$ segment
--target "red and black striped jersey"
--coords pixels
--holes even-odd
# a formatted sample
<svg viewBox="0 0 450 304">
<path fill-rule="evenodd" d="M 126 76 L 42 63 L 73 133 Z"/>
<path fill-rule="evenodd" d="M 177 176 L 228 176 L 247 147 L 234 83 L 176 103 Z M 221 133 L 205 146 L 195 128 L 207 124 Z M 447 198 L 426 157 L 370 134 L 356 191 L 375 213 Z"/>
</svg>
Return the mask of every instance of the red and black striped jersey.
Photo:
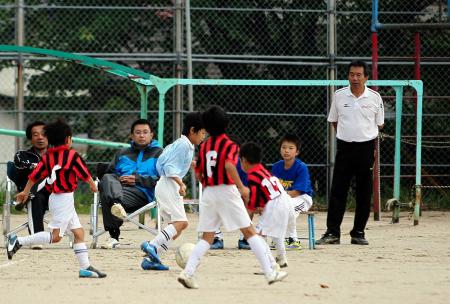
<svg viewBox="0 0 450 304">
<path fill-rule="evenodd" d="M 78 178 L 87 181 L 91 176 L 82 157 L 74 150 L 70 149 L 66 145 L 49 148 L 37 166 L 29 176 L 29 179 L 35 182 L 44 178 L 47 178 L 47 183 L 51 185 L 51 189 L 52 193 L 65 193 L 72 192 L 77 188 Z"/>
<path fill-rule="evenodd" d="M 262 164 L 258 164 L 251 168 L 248 172 L 248 186 L 250 190 L 250 198 L 247 207 L 250 210 L 254 210 L 258 208 L 264 208 L 267 202 L 276 198 L 281 195 L 281 193 L 285 191 L 277 177 L 273 176 Z"/>
<path fill-rule="evenodd" d="M 211 186 L 225 184 L 236 184 L 229 175 L 225 169 L 225 163 L 230 162 L 236 165 L 238 160 L 239 146 L 234 142 L 230 140 L 226 134 L 222 134 L 218 136 L 212 136 L 210 137 L 200 145 L 198 157 L 195 170 L 201 176 L 202 184 L 205 186 Z"/>
</svg>

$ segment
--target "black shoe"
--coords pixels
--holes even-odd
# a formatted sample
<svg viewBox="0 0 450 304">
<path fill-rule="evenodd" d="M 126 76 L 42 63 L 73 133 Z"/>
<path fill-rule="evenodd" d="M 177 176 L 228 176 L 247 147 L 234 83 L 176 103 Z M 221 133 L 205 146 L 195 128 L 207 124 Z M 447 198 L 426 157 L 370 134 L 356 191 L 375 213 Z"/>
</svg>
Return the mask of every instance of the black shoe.
<svg viewBox="0 0 450 304">
<path fill-rule="evenodd" d="M 340 237 L 334 235 L 329 233 L 325 233 L 320 240 L 318 240 L 314 243 L 317 245 L 338 244 L 340 244 Z"/>
<path fill-rule="evenodd" d="M 352 237 L 351 240 L 351 244 L 362 245 L 369 245 L 369 242 L 363 237 Z"/>
</svg>

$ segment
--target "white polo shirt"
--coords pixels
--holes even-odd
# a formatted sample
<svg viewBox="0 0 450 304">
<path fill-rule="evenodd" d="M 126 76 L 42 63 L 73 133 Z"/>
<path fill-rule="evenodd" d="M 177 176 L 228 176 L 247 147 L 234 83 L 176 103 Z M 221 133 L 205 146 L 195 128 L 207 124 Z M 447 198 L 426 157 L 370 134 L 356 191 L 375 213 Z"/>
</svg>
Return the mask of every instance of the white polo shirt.
<svg viewBox="0 0 450 304">
<path fill-rule="evenodd" d="M 379 93 L 371 89 L 366 86 L 363 94 L 358 97 L 354 97 L 349 86 L 335 91 L 335 99 L 332 103 L 328 117 L 328 122 L 337 122 L 337 132 L 336 137 L 341 140 L 348 142 L 362 142 L 372 140 L 378 136 L 378 126 L 384 125 L 384 108 L 382 99 Z"/>
</svg>

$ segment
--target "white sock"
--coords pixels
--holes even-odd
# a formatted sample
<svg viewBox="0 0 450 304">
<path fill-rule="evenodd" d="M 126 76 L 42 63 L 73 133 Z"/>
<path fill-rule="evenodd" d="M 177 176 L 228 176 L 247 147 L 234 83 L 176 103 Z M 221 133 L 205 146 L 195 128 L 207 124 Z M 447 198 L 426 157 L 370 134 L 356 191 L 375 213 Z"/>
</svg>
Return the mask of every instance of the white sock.
<svg viewBox="0 0 450 304">
<path fill-rule="evenodd" d="M 172 224 L 170 224 L 158 233 L 158 235 L 149 243 L 155 246 L 159 255 L 166 252 L 168 249 L 169 244 L 177 233 L 176 229 L 175 228 Z"/>
<path fill-rule="evenodd" d="M 210 244 L 206 241 L 202 239 L 198 241 L 191 254 L 184 270 L 187 275 L 192 276 L 193 276 L 199 264 L 201 259 L 206 253 L 210 247 Z"/>
<path fill-rule="evenodd" d="M 286 234 L 286 238 L 292 237 L 296 242 L 298 239 L 296 224 L 296 220 L 298 216 L 298 213 L 294 214 L 293 211 L 289 216 L 288 226 L 287 227 Z"/>
<path fill-rule="evenodd" d="M 74 251 L 79 263 L 81 269 L 85 269 L 89 267 L 90 265 L 88 256 L 88 252 L 87 247 L 85 243 L 74 243 L 73 246 Z"/>
<path fill-rule="evenodd" d="M 259 236 L 258 235 L 254 235 L 248 239 L 247 240 L 251 248 L 251 249 L 255 255 L 261 266 L 261 268 L 265 274 L 268 274 L 272 272 L 272 266 L 275 262 L 275 261 L 270 251 L 270 249 L 266 242 Z"/>
<path fill-rule="evenodd" d="M 39 244 L 50 244 L 51 242 L 52 236 L 51 232 L 46 231 L 42 231 L 28 236 L 22 237 L 18 237 L 18 241 L 20 245 L 25 246 Z"/>
<path fill-rule="evenodd" d="M 274 241 L 277 253 L 277 256 L 281 258 L 286 256 L 286 252 L 284 239 L 280 238 L 273 238 L 273 242 Z"/>
</svg>

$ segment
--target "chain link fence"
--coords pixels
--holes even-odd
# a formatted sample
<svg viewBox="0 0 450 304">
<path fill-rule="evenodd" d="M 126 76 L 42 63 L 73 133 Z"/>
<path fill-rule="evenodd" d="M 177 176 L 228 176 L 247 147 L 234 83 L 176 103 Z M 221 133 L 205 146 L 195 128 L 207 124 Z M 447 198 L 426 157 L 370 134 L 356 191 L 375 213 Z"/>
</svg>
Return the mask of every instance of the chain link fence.
<svg viewBox="0 0 450 304">
<path fill-rule="evenodd" d="M 359 58 L 371 63 L 371 2 L 366 0 L 336 1 L 335 54 L 328 53 L 329 36 L 327 1 L 237 1 L 191 0 L 188 12 L 184 1 L 104 1 L 0 0 L 0 44 L 16 44 L 18 34 L 23 33 L 24 45 L 82 54 L 116 62 L 139 69 L 160 77 L 187 77 L 192 60 L 192 78 L 291 79 L 327 79 L 330 70 L 335 70 L 339 79 L 346 79 L 346 66 L 351 59 Z M 140 99 L 137 89 L 131 82 L 77 64 L 33 55 L 0 53 L 0 128 L 18 129 L 17 88 L 15 84 L 18 62 L 23 64 L 25 76 L 23 126 L 35 120 L 50 121 L 63 116 L 71 125 L 76 136 L 124 142 L 128 137 L 130 123 L 139 117 Z M 218 103 L 231 113 L 232 121 L 229 132 L 244 141 L 258 141 L 264 148 L 264 162 L 269 165 L 279 159 L 278 139 L 286 133 L 297 133 L 302 140 L 301 159 L 309 164 L 318 202 L 325 207 L 329 172 L 329 132 L 326 120 L 329 103 L 327 87 L 224 87 L 194 86 L 192 108 L 199 110 Z M 424 185 L 450 185 L 448 174 L 450 159 L 448 151 L 450 107 L 448 76 L 450 72 L 450 30 L 423 30 L 421 34 L 421 78 L 424 82 L 424 128 L 423 161 Z M 381 30 L 379 34 L 379 79 L 414 79 L 414 32 L 410 30 Z M 449 23 L 446 1 L 393 1 L 380 2 L 380 23 Z M 389 88 L 379 88 L 386 105 L 385 136 L 381 143 L 382 194 L 387 197 L 392 194 L 395 117 L 395 92 Z M 413 92 L 406 90 L 404 103 L 402 161 L 402 185 L 406 190 L 414 184 L 415 140 L 415 105 Z M 164 144 L 170 143 L 179 133 L 179 118 L 190 109 L 188 88 L 184 87 L 178 92 L 174 88 L 166 94 Z M 78 146 L 89 164 L 110 160 L 115 150 L 107 148 Z M 18 147 L 15 138 L 0 135 L 0 172 L 5 172 L 4 165 Z M 150 92 L 149 118 L 157 127 L 157 91 Z M 18 14 L 22 10 L 25 22 L 20 26 Z M 187 13 L 190 18 L 190 34 L 186 22 Z"/>
</svg>

